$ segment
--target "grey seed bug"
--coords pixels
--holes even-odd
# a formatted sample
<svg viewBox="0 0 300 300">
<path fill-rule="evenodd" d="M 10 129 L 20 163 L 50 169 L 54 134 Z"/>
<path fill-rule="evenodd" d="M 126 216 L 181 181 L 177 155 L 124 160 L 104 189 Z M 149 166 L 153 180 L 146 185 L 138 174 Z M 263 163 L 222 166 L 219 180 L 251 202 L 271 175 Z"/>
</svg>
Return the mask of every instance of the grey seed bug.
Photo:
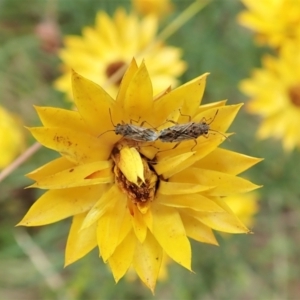
<svg viewBox="0 0 300 300">
<path fill-rule="evenodd" d="M 197 145 L 197 138 L 201 136 L 208 137 L 209 131 L 213 131 L 217 132 L 227 138 L 226 136 L 216 130 L 210 129 L 210 125 L 214 120 L 218 112 L 218 109 L 211 121 L 208 124 L 205 119 L 198 123 L 194 122 L 190 122 L 191 118 L 189 115 L 189 123 L 181 124 L 177 124 L 173 126 L 164 129 L 160 131 L 158 139 L 163 142 L 177 142 L 173 149 L 177 147 L 181 142 L 188 140 L 194 140 L 195 144 L 191 150 Z M 173 121 L 169 121 L 173 123 Z"/>
<path fill-rule="evenodd" d="M 136 125 L 128 124 L 122 122 L 122 124 L 119 123 L 115 125 L 112 120 L 111 112 L 109 108 L 109 111 L 110 117 L 112 124 L 115 128 L 114 130 L 109 130 L 105 132 L 98 136 L 98 137 L 109 131 L 114 131 L 116 135 L 121 135 L 125 138 L 135 141 L 140 142 L 152 142 L 157 140 L 158 138 L 158 132 L 153 129 L 142 127 L 146 122 L 146 121 L 142 122 L 140 126 Z M 139 120 L 136 121 L 134 120 L 138 124 Z"/>
</svg>

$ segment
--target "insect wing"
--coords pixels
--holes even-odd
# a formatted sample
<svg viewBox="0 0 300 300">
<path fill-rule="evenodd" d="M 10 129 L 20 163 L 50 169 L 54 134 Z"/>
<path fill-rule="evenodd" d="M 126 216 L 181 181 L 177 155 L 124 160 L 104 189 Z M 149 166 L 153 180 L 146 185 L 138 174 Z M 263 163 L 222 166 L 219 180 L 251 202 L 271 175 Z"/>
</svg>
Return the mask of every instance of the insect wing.
<svg viewBox="0 0 300 300">
<path fill-rule="evenodd" d="M 189 124 L 185 124 L 175 125 L 170 127 L 162 130 L 159 136 L 159 139 L 163 142 L 179 142 L 183 141 L 194 138 L 190 136 L 189 133 L 191 130 L 192 125 L 193 127 L 193 123 L 187 123 Z"/>
<path fill-rule="evenodd" d="M 127 138 L 135 141 L 144 142 L 154 141 L 158 138 L 157 134 L 154 130 L 134 125 L 124 124 L 123 126 L 123 130 L 122 135 Z"/>
</svg>

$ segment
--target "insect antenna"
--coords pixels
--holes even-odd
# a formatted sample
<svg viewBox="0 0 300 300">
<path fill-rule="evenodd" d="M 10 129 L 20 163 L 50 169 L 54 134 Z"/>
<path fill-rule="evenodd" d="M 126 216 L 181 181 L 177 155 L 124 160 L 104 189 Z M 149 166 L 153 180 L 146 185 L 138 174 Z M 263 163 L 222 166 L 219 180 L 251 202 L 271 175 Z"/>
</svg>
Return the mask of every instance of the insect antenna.
<svg viewBox="0 0 300 300">
<path fill-rule="evenodd" d="M 212 120 L 208 123 L 205 117 L 202 118 L 201 123 L 205 123 L 207 125 L 213 124 L 212 123 L 215 119 L 217 115 L 219 110 L 217 110 L 213 118 L 208 118 Z"/>
<path fill-rule="evenodd" d="M 111 122 L 114 127 L 115 127 L 117 126 L 113 123 L 110 107 L 109 109 L 109 113 Z"/>
<path fill-rule="evenodd" d="M 206 124 L 209 125 L 215 120 L 215 119 L 217 115 L 219 110 L 217 110 L 214 116 L 210 122 Z"/>
<path fill-rule="evenodd" d="M 114 124 L 112 118 L 111 111 L 109 107 L 109 113 L 111 122 L 114 127 L 118 126 Z M 116 131 L 114 130 L 108 130 L 104 132 L 97 136 L 97 138 L 98 138 L 104 134 L 111 131 Z"/>
<path fill-rule="evenodd" d="M 116 131 L 114 130 L 108 130 L 104 132 L 97 136 L 97 138 L 98 138 L 104 134 L 111 131 Z"/>
<path fill-rule="evenodd" d="M 208 130 L 211 131 L 216 132 L 221 135 L 226 139 L 230 140 L 229 137 L 228 137 L 224 134 L 216 130 L 210 129 Z"/>
</svg>

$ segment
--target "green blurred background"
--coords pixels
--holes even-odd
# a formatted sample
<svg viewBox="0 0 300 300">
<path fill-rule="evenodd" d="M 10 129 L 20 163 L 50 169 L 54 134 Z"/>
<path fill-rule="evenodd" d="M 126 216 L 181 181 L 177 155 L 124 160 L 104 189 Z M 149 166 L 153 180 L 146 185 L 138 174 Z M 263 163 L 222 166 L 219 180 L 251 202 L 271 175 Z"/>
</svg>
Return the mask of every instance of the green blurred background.
<svg viewBox="0 0 300 300">
<path fill-rule="evenodd" d="M 300 250 L 299 246 L 300 238 L 300 186 L 299 181 L 300 159 L 299 150 L 289 154 L 283 152 L 280 142 L 272 140 L 260 141 L 255 140 L 255 132 L 259 125 L 259 119 L 242 110 L 231 128 L 231 132 L 237 132 L 223 146 L 248 155 L 265 158 L 264 161 L 245 173 L 246 178 L 264 186 L 260 191 L 260 210 L 256 217 L 252 235 L 218 236 L 220 247 L 192 242 L 194 275 L 176 264 L 169 266 L 169 280 L 157 284 L 155 299 L 250 299 L 300 299 Z M 23 188 L 31 183 L 23 175 L 57 156 L 53 151 L 42 149 L 0 184 L 0 299 L 153 299 L 152 293 L 138 281 L 129 282 L 124 278 L 116 285 L 109 270 L 99 258 L 96 250 L 74 264 L 64 269 L 64 249 L 70 224 L 70 219 L 49 226 L 23 229 L 14 227 L 42 192 Z M 96 11 L 102 9 L 112 14 L 117 6 L 125 6 L 129 12 L 131 1 L 87 0 L 0 0 L 0 104 L 19 116 L 28 127 L 39 124 L 32 104 L 65 107 L 70 107 L 63 95 L 52 88 L 52 81 L 59 76 L 59 60 L 55 54 L 43 51 L 35 32 L 37 25 L 53 8 L 62 34 L 80 34 L 83 26 L 94 24 Z M 239 0 L 214 0 L 204 9 L 167 40 L 168 44 L 183 48 L 184 58 L 190 66 L 180 81 L 185 82 L 205 72 L 210 72 L 203 102 L 207 103 L 229 98 L 229 104 L 248 101 L 238 90 L 239 81 L 249 76 L 252 68 L 260 66 L 260 56 L 271 50 L 256 47 L 250 32 L 237 24 L 236 15 L 243 7 Z M 174 1 L 175 11 L 162 21 L 161 29 L 193 1 L 188 0 Z M 38 271 L 20 243 L 26 243 L 27 233 L 31 236 L 29 248 L 42 271 Z M 26 132 L 26 147 L 35 142 Z"/>
</svg>

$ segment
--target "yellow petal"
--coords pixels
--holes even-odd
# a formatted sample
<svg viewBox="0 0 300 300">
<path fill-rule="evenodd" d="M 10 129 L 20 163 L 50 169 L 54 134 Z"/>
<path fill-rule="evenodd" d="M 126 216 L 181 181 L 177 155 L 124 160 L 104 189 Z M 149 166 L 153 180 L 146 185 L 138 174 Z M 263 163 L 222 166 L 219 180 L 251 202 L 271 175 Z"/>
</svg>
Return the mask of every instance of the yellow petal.
<svg viewBox="0 0 300 300">
<path fill-rule="evenodd" d="M 44 127 L 61 128 L 68 128 L 77 131 L 85 132 L 89 130 L 86 124 L 81 116 L 77 111 L 73 111 L 59 108 L 49 107 L 44 107 L 34 106 Z"/>
<path fill-rule="evenodd" d="M 117 48 L 118 46 L 118 34 L 116 30 L 116 27 L 113 21 L 108 15 L 108 14 L 103 11 L 99 11 L 97 17 L 97 28 L 96 35 L 97 33 L 97 38 L 101 37 L 103 39 L 103 43 L 104 45 L 112 50 Z"/>
<path fill-rule="evenodd" d="M 138 71 L 138 67 L 135 59 L 133 58 L 122 79 L 122 81 L 120 85 L 116 101 L 117 102 L 121 104 L 121 107 L 124 106 L 123 102 L 125 101 L 125 97 L 127 89 L 134 76 L 137 72 Z"/>
<path fill-rule="evenodd" d="M 25 175 L 28 177 L 33 180 L 38 181 L 44 178 L 64 170 L 69 169 L 75 165 L 64 157 L 60 157 L 50 162 L 27 174 Z"/>
<path fill-rule="evenodd" d="M 128 180 L 133 183 L 137 185 L 138 185 L 138 179 L 141 179 L 142 182 L 145 182 L 144 175 L 144 168 L 142 160 L 140 155 L 136 148 L 126 147 L 125 147 L 120 150 L 120 160 L 118 164 L 118 166 L 127 179 Z"/>
<path fill-rule="evenodd" d="M 122 223 L 120 227 L 119 237 L 118 240 L 119 240 L 118 245 L 121 243 L 128 234 L 128 232 L 130 232 L 132 228 L 131 216 L 128 210 L 128 206 L 127 206 L 125 208 L 126 212 L 124 213 L 124 217 L 121 223 Z M 128 203 L 130 200 L 129 201 L 128 199 L 127 204 L 128 205 Z"/>
<path fill-rule="evenodd" d="M 95 186 L 87 187 L 82 187 L 58 190 L 52 190 L 48 191 L 41 196 L 31 207 L 20 223 L 17 225 L 30 226 L 38 226 L 53 223 L 66 218 L 70 216 L 82 213 L 88 210 L 92 207 L 99 197 L 103 192 L 104 187 L 100 185 Z"/>
<path fill-rule="evenodd" d="M 215 186 L 215 188 L 207 191 L 203 191 L 203 194 L 211 196 L 224 196 L 228 194 L 232 194 L 235 190 L 237 195 L 237 193 L 244 193 L 260 187 L 260 186 L 254 184 L 245 179 L 228 174 L 225 173 L 197 168 L 189 168 L 175 175 L 170 179 L 173 181 L 177 181 L 191 183 L 197 183 L 201 185 Z"/>
<path fill-rule="evenodd" d="M 182 115 L 193 116 L 200 104 L 203 94 L 205 88 L 206 80 L 208 73 L 206 73 L 173 90 L 160 98 L 154 102 L 154 115 L 155 119 L 153 122 L 155 126 L 161 126 L 169 117 L 174 111 L 179 112 L 179 108 Z M 187 123 L 188 121 L 186 116 L 181 116 L 179 119 L 180 122 Z"/>
<path fill-rule="evenodd" d="M 187 152 L 176 156 L 170 157 L 165 158 L 167 159 L 159 160 L 157 164 L 153 165 L 154 168 L 157 174 L 160 175 L 169 171 L 172 170 L 176 169 L 176 167 L 190 157 L 194 155 L 194 152 Z"/>
<path fill-rule="evenodd" d="M 225 212 L 197 212 L 190 209 L 186 209 L 183 211 L 192 217 L 193 217 L 197 219 L 204 224 L 209 227 L 215 230 L 222 231 L 220 232 L 235 233 L 247 233 L 251 232 L 249 230 L 237 217 L 230 213 L 223 211 Z"/>
<path fill-rule="evenodd" d="M 72 83 L 74 99 L 76 105 L 80 114 L 90 129 L 97 136 L 102 133 L 108 130 L 111 130 L 112 125 L 110 119 L 109 110 L 113 111 L 114 109 L 115 101 L 111 98 L 107 92 L 98 85 L 73 71 L 72 78 Z"/>
<path fill-rule="evenodd" d="M 178 89 L 182 89 L 186 92 L 183 96 L 184 103 L 181 109 L 181 113 L 182 115 L 178 120 L 179 123 L 185 123 L 189 122 L 186 116 L 183 115 L 191 116 L 192 117 L 196 112 L 201 102 L 204 92 L 206 84 L 206 79 L 209 74 L 210 73 L 206 73 L 190 81 L 178 88 Z"/>
<path fill-rule="evenodd" d="M 199 184 L 211 186 L 215 186 L 215 188 L 211 190 L 203 193 L 212 196 L 226 196 L 234 194 L 244 193 L 258 188 L 262 186 L 256 185 L 245 179 L 232 175 L 220 172 L 209 170 L 197 168 L 194 169 L 194 173 L 198 180 Z"/>
<path fill-rule="evenodd" d="M 152 204 L 152 217 L 153 219 L 152 224 L 147 224 L 150 230 L 165 252 L 176 262 L 191 271 L 191 250 L 190 243 L 186 235 L 185 230 L 180 217 L 176 209 L 162 205 L 156 204 L 155 200 Z"/>
<path fill-rule="evenodd" d="M 123 103 L 124 107 L 122 108 L 127 112 L 127 116 L 131 119 L 136 120 L 140 118 L 143 120 L 148 120 L 149 116 L 149 111 L 153 110 L 152 109 L 153 103 L 153 95 L 152 84 L 148 72 L 144 63 L 144 61 L 128 85 Z"/>
<path fill-rule="evenodd" d="M 109 189 L 107 190 L 98 198 L 100 198 L 89 211 L 86 216 L 82 224 L 81 230 L 87 228 L 99 220 L 108 209 L 114 206 L 119 197 L 121 197 L 120 201 L 122 201 L 126 200 L 126 199 L 125 195 L 121 194 L 118 188 L 114 185 Z"/>
<path fill-rule="evenodd" d="M 46 147 L 54 150 L 61 153 L 64 156 L 71 161 L 75 163 L 87 163 L 99 160 L 107 159 L 110 153 L 111 148 L 107 146 L 99 139 L 95 137 L 81 132 L 66 128 L 51 128 L 38 127 L 34 128 L 28 128 L 32 134 L 40 143 Z"/>
<path fill-rule="evenodd" d="M 211 152 L 216 149 L 217 146 L 223 142 L 225 138 L 222 136 L 210 136 L 210 137 L 200 142 L 198 139 L 198 143 L 193 150 L 197 150 L 194 154 L 189 156 L 191 157 L 187 157 L 184 161 L 180 161 L 179 164 L 178 164 L 173 167 L 169 165 L 170 169 L 165 171 L 163 174 L 164 179 L 169 178 L 170 178 L 176 174 L 188 168 Z M 185 148 L 181 148 L 183 149 L 178 149 L 181 150 L 184 154 L 184 149 L 187 149 Z M 188 149 L 190 149 L 194 146 L 189 146 L 187 147 L 192 147 Z M 186 145 L 189 145 L 188 141 Z"/>
<path fill-rule="evenodd" d="M 108 260 L 108 262 L 112 271 L 115 281 L 118 282 L 124 275 L 125 274 L 132 263 L 134 252 L 135 252 L 136 242 L 137 240 L 132 230 L 125 238 L 121 243 L 122 244 L 118 245 L 113 254 L 112 254 Z"/>
<path fill-rule="evenodd" d="M 213 201 L 208 198 L 198 194 L 191 194 L 189 195 L 182 195 L 164 196 L 160 195 L 157 199 L 157 203 L 167 206 L 177 208 L 189 208 L 197 211 L 208 212 L 222 212 L 225 210 L 219 206 Z"/>
<path fill-rule="evenodd" d="M 30 187 L 37 187 L 43 189 L 57 189 L 74 187 L 81 186 L 86 186 L 113 182 L 114 177 L 111 171 L 111 161 L 98 161 L 93 163 L 75 166 L 52 175 L 43 178 Z"/>
<path fill-rule="evenodd" d="M 200 242 L 205 243 L 216 245 L 218 245 L 218 243 L 211 228 L 205 225 L 196 219 L 186 214 L 182 213 L 183 214 L 180 214 L 182 221 L 184 225 L 187 236 L 188 236 L 193 239 Z"/>
<path fill-rule="evenodd" d="M 144 243 L 137 242 L 136 245 L 135 253 L 133 257 L 133 267 L 142 281 L 154 293 L 155 286 L 161 265 L 163 253 L 162 248 L 150 232 L 149 232 Z"/>
<path fill-rule="evenodd" d="M 127 219 L 129 213 L 127 207 L 127 201 L 121 201 L 120 197 L 118 197 L 109 200 L 114 202 L 114 204 L 108 208 L 102 217 L 98 220 L 97 237 L 98 243 L 103 261 L 106 262 L 109 257 L 113 254 L 116 248 L 122 241 L 125 237 L 129 231 L 129 229 L 132 227 L 126 228 L 127 232 L 124 236 L 124 228 L 122 228 L 124 219 L 130 220 L 129 218 Z M 120 233 L 123 232 L 123 234 Z"/>
<path fill-rule="evenodd" d="M 215 108 L 222 107 L 226 105 L 227 100 L 223 100 L 215 102 L 214 102 L 202 105 L 197 108 L 196 115 L 197 115 L 203 112 L 204 111 L 208 110 L 212 108 Z"/>
<path fill-rule="evenodd" d="M 204 186 L 196 184 L 190 183 L 172 182 L 168 182 L 161 180 L 159 184 L 159 188 L 158 192 L 161 194 L 166 195 L 171 195 L 190 194 L 197 193 L 208 190 L 214 188 L 209 186 Z"/>
<path fill-rule="evenodd" d="M 131 216 L 132 228 L 133 226 L 134 232 L 135 234 L 140 243 L 143 243 L 145 240 L 147 232 L 147 226 L 144 220 L 144 215 L 142 215 L 136 205 L 134 205 L 131 201 L 128 205 L 130 206 Z"/>
<path fill-rule="evenodd" d="M 248 169 L 254 165 L 262 160 L 262 159 L 249 156 L 236 152 L 220 148 L 217 148 L 212 152 L 199 161 L 195 163 L 194 167 L 199 167 L 204 169 L 208 169 L 217 171 L 233 175 L 236 175 Z"/>
<path fill-rule="evenodd" d="M 95 224 L 89 228 L 84 230 L 80 230 L 83 221 L 87 213 L 83 213 L 74 216 L 68 237 L 66 248 L 65 257 L 65 266 L 66 266 L 76 261 L 84 256 L 97 246 L 96 229 L 96 224 Z"/>
<path fill-rule="evenodd" d="M 226 132 L 236 116 L 236 115 L 243 104 L 241 103 L 242 104 L 233 105 L 229 105 L 221 107 L 218 107 L 207 110 L 195 116 L 193 119 L 194 122 L 200 122 L 204 120 L 208 123 L 212 122 L 210 123 L 210 129 L 219 132 Z"/>
</svg>

